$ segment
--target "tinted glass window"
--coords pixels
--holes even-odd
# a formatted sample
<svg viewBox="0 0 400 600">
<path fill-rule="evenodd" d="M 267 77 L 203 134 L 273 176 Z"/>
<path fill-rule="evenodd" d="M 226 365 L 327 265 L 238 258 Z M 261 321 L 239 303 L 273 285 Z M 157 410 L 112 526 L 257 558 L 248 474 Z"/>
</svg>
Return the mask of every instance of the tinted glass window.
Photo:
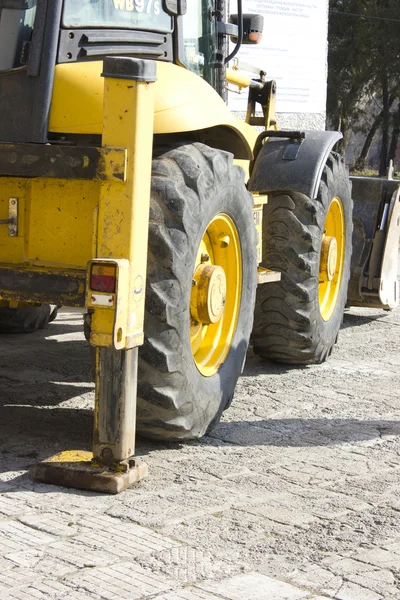
<svg viewBox="0 0 400 600">
<path fill-rule="evenodd" d="M 0 71 L 16 68 L 23 66 L 27 63 L 29 54 L 29 46 L 32 36 L 33 27 L 36 11 L 36 7 L 23 10 L 9 9 L 5 9 L 0 10 L 0 36 L 1 42 L 0 65 Z"/>
<path fill-rule="evenodd" d="M 214 65 L 215 61 L 215 54 L 217 47 L 217 38 L 215 22 L 215 17 L 213 17 L 213 4 L 212 0 L 193 1 L 187 1 L 187 13 L 182 17 L 183 47 L 184 53 L 182 62 L 191 70 L 205 78 L 214 87 L 215 71 Z"/>
<path fill-rule="evenodd" d="M 161 0 L 65 0 L 63 19 L 64 26 L 69 27 L 88 27 L 125 28 L 164 31 L 166 32 L 171 30 L 171 17 L 162 10 L 161 5 Z"/>
</svg>

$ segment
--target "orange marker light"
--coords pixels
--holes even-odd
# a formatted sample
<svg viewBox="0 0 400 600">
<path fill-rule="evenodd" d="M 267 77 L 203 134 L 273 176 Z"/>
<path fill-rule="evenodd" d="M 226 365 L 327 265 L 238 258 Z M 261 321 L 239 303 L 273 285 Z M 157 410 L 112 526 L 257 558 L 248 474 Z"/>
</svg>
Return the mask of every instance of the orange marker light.
<svg viewBox="0 0 400 600">
<path fill-rule="evenodd" d="M 256 32 L 250 32 L 249 35 L 249 41 L 250 39 L 253 43 L 258 44 L 261 42 L 262 37 L 262 33 Z"/>
</svg>

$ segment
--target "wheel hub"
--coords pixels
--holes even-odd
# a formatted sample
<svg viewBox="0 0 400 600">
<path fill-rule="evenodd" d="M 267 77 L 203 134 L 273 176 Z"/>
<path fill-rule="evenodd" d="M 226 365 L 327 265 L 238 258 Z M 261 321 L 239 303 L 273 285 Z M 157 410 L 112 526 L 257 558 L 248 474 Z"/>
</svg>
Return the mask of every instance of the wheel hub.
<svg viewBox="0 0 400 600">
<path fill-rule="evenodd" d="M 223 314 L 226 302 L 226 292 L 227 288 L 226 281 L 226 276 L 223 268 L 219 266 L 207 264 L 200 264 L 195 271 L 192 283 L 191 306 L 191 315 L 194 320 L 202 324 L 213 324 L 218 322 Z"/>
<path fill-rule="evenodd" d="M 332 281 L 334 277 L 336 271 L 338 256 L 338 250 L 337 241 L 335 237 L 331 236 L 325 236 L 322 241 L 321 255 L 320 268 L 320 281 L 323 282 Z"/>
</svg>

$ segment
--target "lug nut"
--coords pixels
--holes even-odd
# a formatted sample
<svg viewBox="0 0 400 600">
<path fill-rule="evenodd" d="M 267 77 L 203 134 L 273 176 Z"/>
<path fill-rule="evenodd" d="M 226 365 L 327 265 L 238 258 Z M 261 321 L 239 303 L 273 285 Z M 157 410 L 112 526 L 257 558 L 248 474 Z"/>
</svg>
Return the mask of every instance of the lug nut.
<svg viewBox="0 0 400 600">
<path fill-rule="evenodd" d="M 210 256 L 206 253 L 203 253 L 201 256 L 201 263 L 206 262 L 210 260 Z"/>
</svg>

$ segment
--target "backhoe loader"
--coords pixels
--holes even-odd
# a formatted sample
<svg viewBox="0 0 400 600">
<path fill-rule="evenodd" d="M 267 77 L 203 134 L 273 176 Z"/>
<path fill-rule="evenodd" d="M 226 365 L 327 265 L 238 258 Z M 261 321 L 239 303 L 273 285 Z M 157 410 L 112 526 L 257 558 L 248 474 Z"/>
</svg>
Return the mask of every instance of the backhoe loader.
<svg viewBox="0 0 400 600">
<path fill-rule="evenodd" d="M 228 68 L 242 43 L 258 43 L 262 30 L 262 17 L 243 13 L 241 0 L 236 14 L 227 19 L 225 0 L 0 0 L 0 321 L 14 331 L 27 331 L 46 324 L 50 316 L 48 305 L 86 308 L 85 331 L 95 355 L 95 401 L 93 452 L 67 450 L 35 466 L 35 479 L 70 486 L 117 493 L 146 475 L 146 465 L 135 459 L 135 433 L 163 441 L 199 438 L 217 424 L 222 412 L 230 405 L 250 341 L 259 356 L 287 363 L 309 364 L 322 362 L 330 355 L 338 335 L 346 304 L 394 308 L 399 300 L 396 273 L 399 230 L 399 191 L 396 182 L 355 180 L 352 188 L 343 159 L 333 150 L 341 135 L 335 132 L 279 131 L 275 113 L 276 85 L 262 71 L 253 77 L 235 68 Z M 226 82 L 248 90 L 247 123 L 237 120 L 226 106 Z M 228 38 L 236 43 L 229 54 Z M 353 235 L 353 199 L 356 205 Z M 351 265 L 352 237 L 355 249 Z"/>
</svg>

